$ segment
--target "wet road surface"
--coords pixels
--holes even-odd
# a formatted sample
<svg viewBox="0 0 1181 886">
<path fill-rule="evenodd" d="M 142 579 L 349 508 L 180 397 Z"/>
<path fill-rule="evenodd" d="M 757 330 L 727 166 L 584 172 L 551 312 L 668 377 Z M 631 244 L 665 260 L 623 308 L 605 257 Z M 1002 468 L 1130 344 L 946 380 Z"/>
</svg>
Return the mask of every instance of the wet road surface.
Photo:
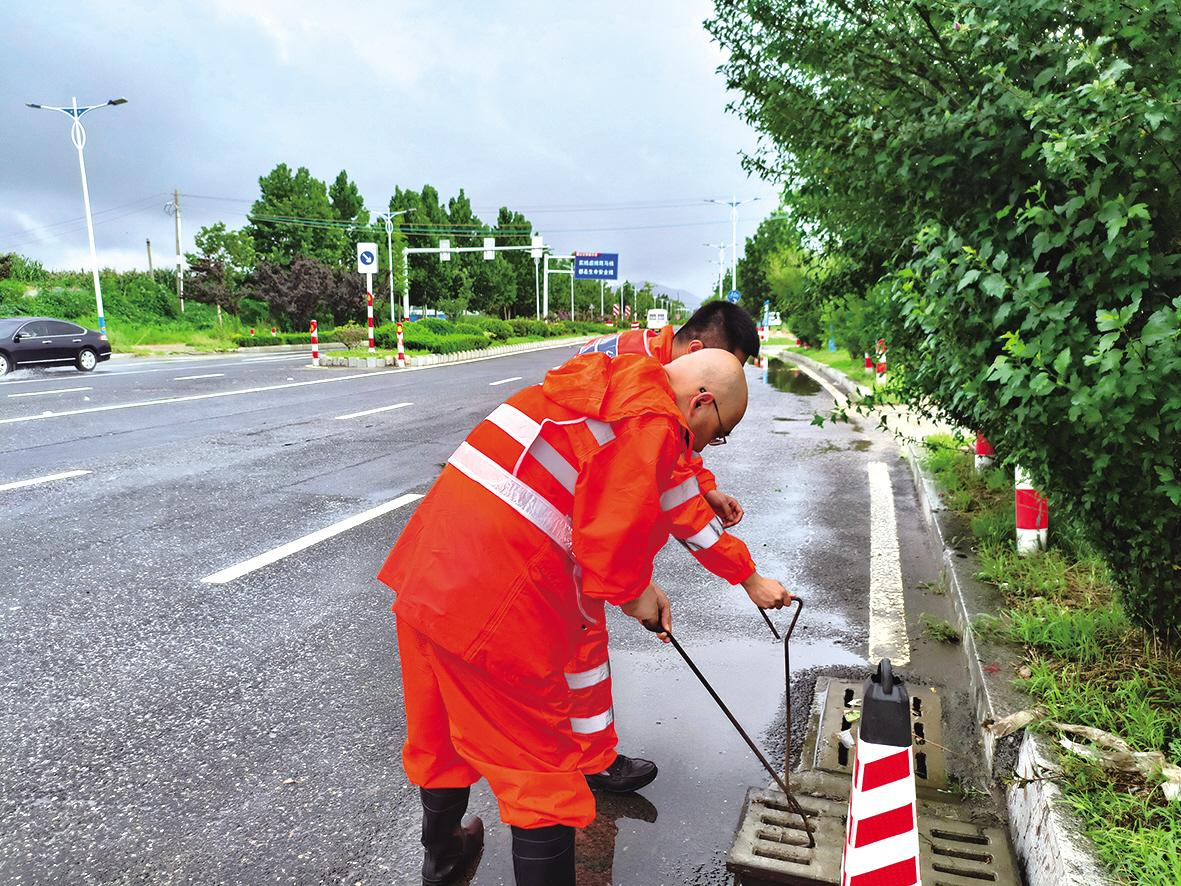
<svg viewBox="0 0 1181 886">
<path fill-rule="evenodd" d="M 551 351 L 429 371 L 297 387 L 289 382 L 323 378 L 296 361 L 242 364 L 245 375 L 177 382 L 175 377 L 220 372 L 218 365 L 116 378 L 98 405 L 177 397 L 177 386 L 191 383 L 271 390 L 0 425 L 1 483 L 73 467 L 92 474 L 3 494 L 7 518 L 0 537 L 14 564 L 0 598 L 0 631 L 8 654 L 0 664 L 5 704 L 0 720 L 0 879 L 13 882 L 296 883 L 415 883 L 420 862 L 418 801 L 398 765 L 403 726 L 388 592 L 372 578 L 414 506 L 402 507 L 223 585 L 201 583 L 202 577 L 408 492 L 424 492 L 440 465 L 471 426 L 517 386 L 536 381 L 567 352 Z M 885 463 L 894 496 L 908 622 L 918 637 L 916 595 L 937 573 L 908 473 L 893 440 L 860 424 L 812 427 L 811 417 L 831 407 L 830 395 L 796 379 L 797 392 L 776 390 L 751 366 L 751 410 L 727 446 L 705 453 L 722 489 L 739 497 L 748 515 L 736 531 L 749 545 L 760 568 L 808 600 L 791 653 L 799 682 L 820 670 L 864 668 L 868 635 L 869 537 L 867 463 Z M 747 785 L 768 783 L 760 766 L 673 650 L 615 612 L 610 625 L 620 751 L 657 761 L 662 774 L 640 797 L 604 799 L 597 822 L 579 836 L 580 884 L 727 884 L 724 862 Z M 743 591 L 705 574 L 678 545 L 661 553 L 656 574 L 673 601 L 675 630 L 686 650 L 774 761 L 782 757 L 784 688 L 782 653 Z M 471 802 L 488 827 L 487 849 L 474 884 L 511 883 L 508 830 L 498 822 L 492 797 L 481 784 Z M 406 400 L 418 405 L 342 422 L 334 417 Z M 811 692 L 794 692 L 796 732 L 802 731 Z M 23 398 L 0 418 L 32 415 Z M 519 384 L 491 386 L 519 374 Z"/>
</svg>

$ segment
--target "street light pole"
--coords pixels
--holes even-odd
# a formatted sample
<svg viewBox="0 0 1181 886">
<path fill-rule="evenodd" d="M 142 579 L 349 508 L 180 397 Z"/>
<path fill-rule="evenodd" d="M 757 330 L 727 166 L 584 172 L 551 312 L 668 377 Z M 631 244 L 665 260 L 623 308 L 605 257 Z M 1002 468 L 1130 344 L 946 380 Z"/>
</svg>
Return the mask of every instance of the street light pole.
<svg viewBox="0 0 1181 886">
<path fill-rule="evenodd" d="M 26 103 L 29 108 L 59 111 L 72 117 L 71 140 L 78 152 L 85 215 L 87 226 L 92 275 L 95 291 L 99 330 L 102 334 L 106 335 L 105 315 L 102 300 L 86 172 L 83 151 L 86 139 L 86 133 L 80 121 L 82 115 L 97 108 L 123 104 L 128 101 L 124 98 L 111 99 L 102 104 L 79 107 L 75 96 L 70 107 L 46 106 L 34 103 Z"/>
<path fill-rule="evenodd" d="M 716 248 L 719 250 L 718 263 L 718 299 L 723 298 L 724 273 L 725 259 L 725 247 L 724 243 L 719 243 L 715 244 L 709 243 L 702 244 L 709 248 Z"/>
<path fill-rule="evenodd" d="M 730 206 L 731 212 L 732 234 L 732 244 L 731 289 L 736 291 L 736 267 L 737 259 L 736 242 L 737 210 L 738 206 L 761 199 L 757 196 L 740 200 L 733 198 L 728 201 L 709 198 L 705 202 Z"/>
<path fill-rule="evenodd" d="M 395 308 L 396 302 L 394 287 L 392 241 L 392 232 L 393 228 L 392 219 L 414 211 L 414 207 L 402 211 L 378 213 L 377 217 L 383 219 L 387 238 L 387 254 L 390 297 L 391 323 L 397 324 L 396 310 Z M 409 317 L 408 297 L 404 310 L 405 320 Z M 408 275 L 408 267 L 404 270 Z"/>
</svg>

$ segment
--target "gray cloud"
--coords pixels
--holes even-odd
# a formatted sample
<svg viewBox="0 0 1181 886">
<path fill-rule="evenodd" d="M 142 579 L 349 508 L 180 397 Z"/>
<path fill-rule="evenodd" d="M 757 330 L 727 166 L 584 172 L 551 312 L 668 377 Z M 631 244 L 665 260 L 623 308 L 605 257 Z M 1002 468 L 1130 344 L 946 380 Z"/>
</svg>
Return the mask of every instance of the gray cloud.
<svg viewBox="0 0 1181 886">
<path fill-rule="evenodd" d="M 54 267 L 82 267 L 86 254 L 76 156 L 68 140 L 68 118 L 23 108 L 24 101 L 60 104 L 126 95 L 130 104 L 87 115 L 87 162 L 101 263 L 118 267 L 145 266 L 144 237 L 151 237 L 157 257 L 172 249 L 172 227 L 162 205 L 173 188 L 181 188 L 187 249 L 197 227 L 220 218 L 239 225 L 261 175 L 279 161 L 306 166 L 325 179 L 345 167 L 373 206 L 382 206 L 395 186 L 435 185 L 446 198 L 463 187 L 485 219 L 505 204 L 525 211 L 558 250 L 618 251 L 624 275 L 704 294 L 715 275 L 716 252 L 700 244 L 730 238 L 728 209 L 695 202 L 707 196 L 762 194 L 767 201 L 743 209 L 739 241 L 774 207 L 774 187 L 745 177 L 737 152 L 754 146 L 752 132 L 724 110 L 727 97 L 715 69 L 722 57 L 700 26 L 711 6 L 703 0 L 558 4 L 540 2 L 328 4 L 299 0 L 222 0 L 210 4 L 38 3 L 4 11 L 1 26 L 9 35 L 0 102 L 0 250 L 15 249 Z"/>
</svg>

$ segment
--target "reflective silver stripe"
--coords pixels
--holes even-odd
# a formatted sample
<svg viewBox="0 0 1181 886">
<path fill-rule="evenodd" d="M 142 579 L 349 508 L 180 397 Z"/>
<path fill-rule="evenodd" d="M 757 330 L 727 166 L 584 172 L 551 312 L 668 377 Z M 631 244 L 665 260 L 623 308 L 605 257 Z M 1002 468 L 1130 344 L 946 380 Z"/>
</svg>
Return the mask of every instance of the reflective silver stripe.
<svg viewBox="0 0 1181 886">
<path fill-rule="evenodd" d="M 649 346 L 649 342 L 652 337 L 648 336 L 645 330 L 642 334 L 643 343 L 645 351 L 648 356 L 653 356 Z"/>
<path fill-rule="evenodd" d="M 615 435 L 613 430 L 609 424 L 595 419 L 587 418 L 586 423 L 588 428 L 599 444 L 602 445 L 614 439 Z"/>
<path fill-rule="evenodd" d="M 612 724 L 614 719 L 613 708 L 609 708 L 602 713 L 588 718 L 570 718 L 572 732 L 580 734 L 590 734 L 604 730 Z"/>
<path fill-rule="evenodd" d="M 527 450 L 543 468 L 569 492 L 573 494 L 578 475 L 577 470 L 550 444 L 539 436 Z"/>
<path fill-rule="evenodd" d="M 691 476 L 683 482 L 661 494 L 660 503 L 663 511 L 669 511 L 698 496 L 700 492 L 699 485 L 696 477 Z"/>
<path fill-rule="evenodd" d="M 572 528 L 571 521 L 543 497 L 491 459 L 464 441 L 447 462 L 506 503 L 548 536 L 569 555 L 572 548 Z"/>
<path fill-rule="evenodd" d="M 684 541 L 685 546 L 691 551 L 695 552 L 710 548 L 719 541 L 724 532 L 720 518 L 715 516 L 706 527 Z"/>
<path fill-rule="evenodd" d="M 540 431 L 540 424 L 512 405 L 505 403 L 498 406 L 486 419 L 494 424 L 523 446 L 530 446 Z"/>
<path fill-rule="evenodd" d="M 566 673 L 565 677 L 570 689 L 575 690 L 585 689 L 599 684 L 610 678 L 610 665 L 609 661 L 594 668 L 582 672 Z"/>
</svg>

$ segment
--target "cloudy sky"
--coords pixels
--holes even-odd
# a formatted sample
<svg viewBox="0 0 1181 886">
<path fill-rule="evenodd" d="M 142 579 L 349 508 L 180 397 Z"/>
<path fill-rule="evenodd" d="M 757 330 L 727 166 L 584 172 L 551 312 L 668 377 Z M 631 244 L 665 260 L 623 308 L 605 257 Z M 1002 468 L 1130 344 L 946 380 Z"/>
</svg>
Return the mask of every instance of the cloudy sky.
<svg viewBox="0 0 1181 886">
<path fill-rule="evenodd" d="M 598 0 L 594 3 L 521 0 L 426 2 L 314 2 L 310 0 L 218 0 L 180 3 L 62 2 L 6 2 L 0 10 L 0 33 L 6 34 L 0 86 L 0 251 L 20 251 L 55 269 L 88 265 L 76 153 L 69 142 L 67 117 L 22 107 L 26 101 L 60 105 L 126 96 L 130 103 L 88 114 L 86 156 L 100 264 L 119 268 L 146 267 L 145 237 L 151 239 L 158 264 L 174 249 L 172 221 L 163 208 L 175 187 L 181 190 L 186 250 L 199 226 L 220 219 L 239 226 L 257 190 L 257 179 L 281 160 L 326 179 L 347 168 L 371 207 L 383 207 L 394 188 L 434 184 L 445 198 L 464 188 L 481 217 L 492 219 L 501 204 L 526 212 L 556 250 L 619 251 L 623 275 L 705 294 L 716 274 L 717 252 L 702 245 L 730 239 L 729 209 L 702 202 L 709 197 L 762 197 L 740 210 L 739 243 L 776 204 L 774 186 L 745 176 L 738 151 L 754 148 L 755 134 L 724 109 L 728 97 L 715 70 L 723 56 L 701 27 L 712 6 L 703 0 Z"/>
</svg>

